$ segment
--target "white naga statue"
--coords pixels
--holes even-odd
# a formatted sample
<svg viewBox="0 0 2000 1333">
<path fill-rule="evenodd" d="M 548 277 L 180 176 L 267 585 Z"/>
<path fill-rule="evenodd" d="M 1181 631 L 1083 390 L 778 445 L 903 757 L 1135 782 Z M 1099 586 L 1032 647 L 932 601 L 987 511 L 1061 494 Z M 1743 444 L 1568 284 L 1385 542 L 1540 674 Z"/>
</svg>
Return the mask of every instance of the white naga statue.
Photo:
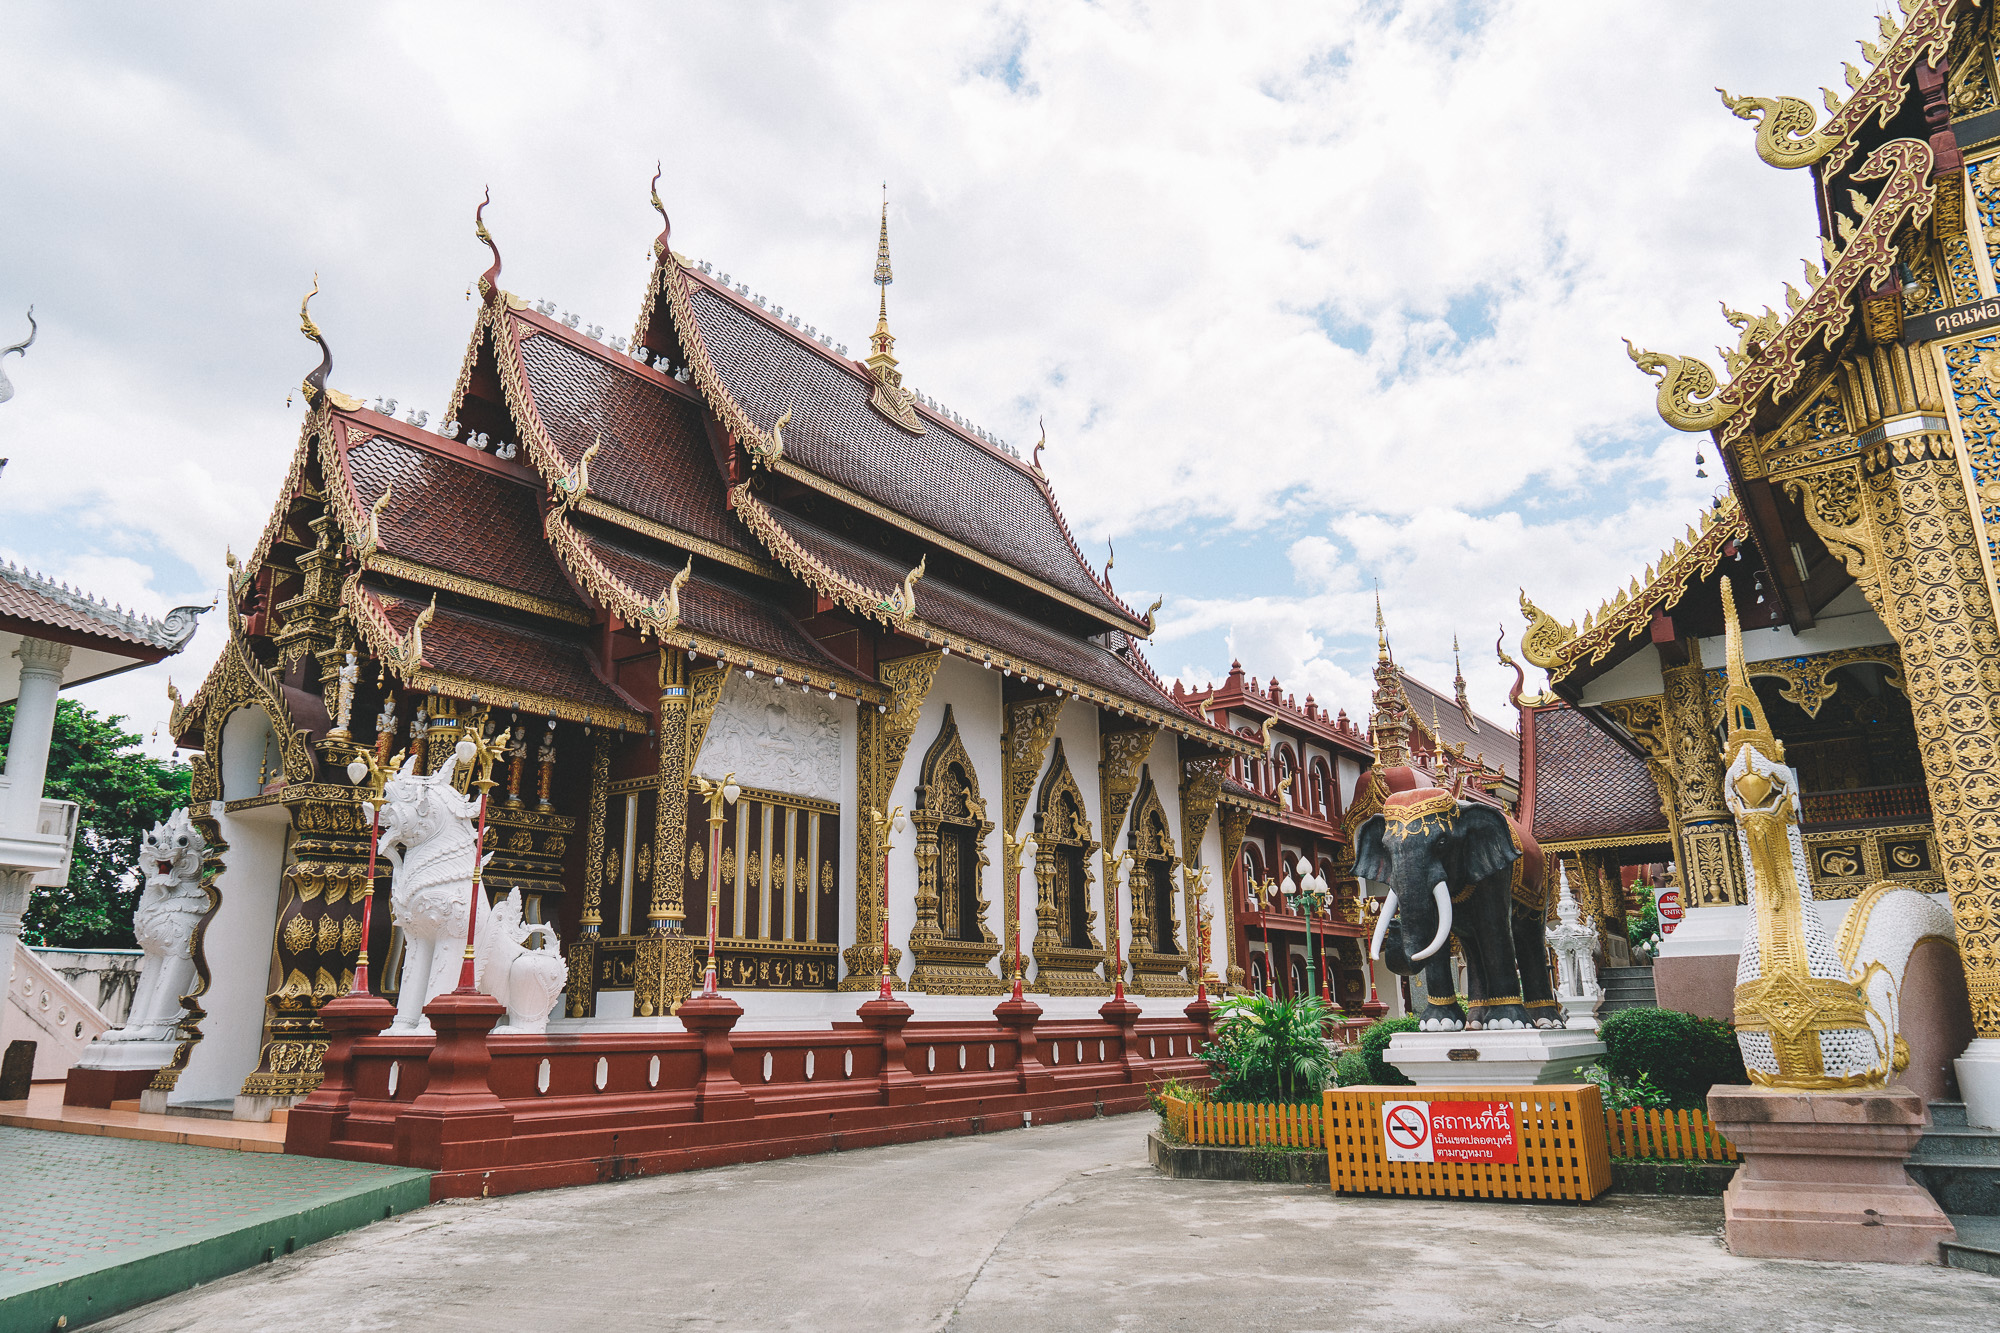
<svg viewBox="0 0 2000 1333">
<path fill-rule="evenodd" d="M 1556 998 L 1564 1011 L 1566 1028 L 1590 1028 L 1596 1025 L 1595 1013 L 1603 998 L 1603 991 L 1597 980 L 1595 953 L 1598 943 L 1598 931 L 1594 925 L 1583 922 L 1580 909 L 1567 878 L 1567 862 L 1559 862 L 1560 897 L 1558 907 L 1559 923 L 1547 928 L 1547 938 L 1557 957 L 1559 982 Z"/>
<path fill-rule="evenodd" d="M 518 887 L 492 907 L 479 929 L 476 963 L 478 989 L 503 1003 L 509 1012 L 505 1024 L 494 1029 L 496 1033 L 542 1033 L 567 984 L 568 970 L 557 935 L 551 924 L 525 924 Z"/>
<path fill-rule="evenodd" d="M 471 762 L 472 742 L 460 742 L 454 759 L 429 776 L 419 774 L 413 756 L 384 787 L 380 844 L 392 868 L 391 907 L 406 944 L 395 1019 L 388 1031 L 430 1031 L 423 1009 L 432 999 L 456 987 L 463 965 L 468 909 L 473 893 L 473 856 L 479 800 L 459 793 L 452 783 L 458 764 Z M 477 988 L 508 1006 L 508 1021 L 499 1031 L 542 1032 L 567 982 L 567 969 L 555 931 L 549 925 L 524 925 L 518 889 L 483 912 L 477 929 L 474 965 Z"/>
<path fill-rule="evenodd" d="M 191 945 L 197 926 L 212 904 L 199 879 L 206 848 L 204 837 L 192 824 L 187 809 L 179 809 L 143 837 L 138 862 L 148 873 L 133 920 L 134 933 L 144 956 L 131 1008 L 124 1026 L 100 1035 L 101 1042 L 165 1041 L 171 1039 L 184 1013 L 182 998 L 196 978 Z"/>
<path fill-rule="evenodd" d="M 455 988 L 462 965 L 472 887 L 477 799 L 462 795 L 451 783 L 458 764 L 449 761 L 429 776 L 419 774 L 414 755 L 384 787 L 379 843 L 392 868 L 391 901 L 394 922 L 403 930 L 405 947 L 396 1017 L 388 1030 L 431 1031 L 422 1010 L 434 997 Z"/>
<path fill-rule="evenodd" d="M 1836 940 L 1829 940 L 1815 907 L 1801 834 L 1799 781 L 1771 730 L 1749 679 L 1729 579 L 1721 587 L 1727 638 L 1725 797 L 1736 821 L 1752 910 L 1740 957 L 1734 1013 L 1740 1047 L 1751 1079 L 1761 1085 L 1811 1090 L 1881 1087 L 1908 1063 L 1908 1049 L 1899 1035 L 1898 995 L 1911 951 L 1924 938 L 1955 939 L 1953 917 L 1942 898 L 1879 880 L 1864 890 L 1853 904 Z"/>
</svg>

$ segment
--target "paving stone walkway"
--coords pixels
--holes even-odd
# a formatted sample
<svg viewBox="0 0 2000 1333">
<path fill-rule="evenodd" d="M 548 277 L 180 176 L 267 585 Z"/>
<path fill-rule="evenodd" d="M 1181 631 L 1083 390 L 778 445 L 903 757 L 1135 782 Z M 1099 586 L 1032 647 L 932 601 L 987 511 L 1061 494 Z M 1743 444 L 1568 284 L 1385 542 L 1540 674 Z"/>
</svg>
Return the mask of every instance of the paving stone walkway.
<svg viewBox="0 0 2000 1333">
<path fill-rule="evenodd" d="M 543 1333 L 571 1329 L 950 1330 L 954 1333 L 1103 1333 L 1107 1330 L 1538 1328 L 1580 1333 L 1664 1329 L 1989 1330 L 2000 1307 L 2000 1280 L 1954 1269 L 1740 1260 L 1721 1247 L 1719 1200 L 1610 1196 L 1588 1207 L 1335 1197 L 1323 1188 L 1164 1179 L 1145 1164 L 1150 1115 L 1131 1116 L 429 1207 L 107 1322 L 120 1333 L 420 1329 L 428 1333 Z"/>
<path fill-rule="evenodd" d="M 52 1327 L 59 1316 L 73 1326 L 220 1276 L 353 1227 L 428 1203 L 430 1173 L 347 1162 L 15 1128 L 0 1130 L 0 1330 Z"/>
</svg>

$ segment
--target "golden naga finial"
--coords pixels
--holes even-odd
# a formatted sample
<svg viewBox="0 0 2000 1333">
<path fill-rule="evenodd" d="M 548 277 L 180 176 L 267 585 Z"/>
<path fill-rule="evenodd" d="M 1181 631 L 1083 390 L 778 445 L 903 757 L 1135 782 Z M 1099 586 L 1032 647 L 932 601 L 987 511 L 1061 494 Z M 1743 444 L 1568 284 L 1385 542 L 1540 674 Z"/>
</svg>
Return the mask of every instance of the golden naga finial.
<svg viewBox="0 0 2000 1333">
<path fill-rule="evenodd" d="M 656 623 L 659 629 L 672 630 L 678 626 L 681 614 L 680 601 L 681 590 L 691 577 L 694 557 L 691 553 L 684 568 L 677 572 L 664 592 L 661 600 L 656 605 L 660 610 Z"/>
<path fill-rule="evenodd" d="M 586 448 L 575 466 L 563 477 L 556 480 L 552 487 L 556 504 L 556 513 L 565 512 L 580 502 L 588 493 L 590 484 L 589 475 L 590 463 L 603 447 L 603 435 L 599 433 L 591 445 Z"/>
<path fill-rule="evenodd" d="M 331 371 L 332 361 L 330 349 L 320 330 L 310 316 L 308 308 L 310 301 L 320 291 L 315 271 L 311 289 L 302 299 L 300 310 L 300 326 L 302 334 L 319 346 L 322 354 L 321 363 L 306 375 L 300 384 L 309 406 L 319 406 L 324 398 L 327 378 Z"/>
<path fill-rule="evenodd" d="M 1518 595 L 1523 616 L 1530 622 L 1522 638 L 1523 655 L 1532 664 L 1545 670 L 1554 671 L 1565 665 L 1560 650 L 1577 635 L 1573 626 L 1565 627 L 1531 601 L 1523 588 Z"/>
<path fill-rule="evenodd" d="M 382 494 L 371 507 L 363 544 L 357 554 L 361 567 L 366 568 L 372 558 L 380 549 L 380 518 L 392 500 L 393 482 L 385 484 Z"/>
<path fill-rule="evenodd" d="M 1636 348 L 1629 339 L 1624 339 L 1628 355 L 1637 368 L 1658 380 L 1656 407 L 1663 421 L 1677 429 L 1692 432 L 1712 429 L 1730 418 L 1740 407 L 1739 403 L 1723 401 L 1721 389 L 1711 368 L 1697 358 L 1682 358 Z"/>
<path fill-rule="evenodd" d="M 1271 752 L 1272 746 L 1272 733 L 1277 723 L 1277 718 L 1275 714 L 1264 719 L 1261 725 L 1262 744 L 1267 754 Z"/>
<path fill-rule="evenodd" d="M 434 591 L 430 604 L 418 614 L 404 642 L 398 663 L 399 673 L 406 676 L 426 666 L 423 645 L 423 632 L 435 616 L 437 596 Z"/>
<path fill-rule="evenodd" d="M 1033 470 L 1040 476 L 1043 472 L 1040 462 L 1040 455 L 1047 442 L 1045 420 L 1038 417 L 1038 426 L 1040 430 L 1040 438 L 1034 447 L 1031 465 Z"/>
<path fill-rule="evenodd" d="M 1723 755 L 1725 772 L 1733 768 L 1738 753 L 1747 746 L 1773 764 L 1784 764 L 1784 747 L 1772 731 L 1747 672 L 1742 641 L 1742 632 L 1729 578 L 1724 575 L 1719 586 L 1725 621 L 1726 657 L 1726 682 L 1723 705 L 1727 735 Z M 1761 804 L 1761 798 L 1755 798 L 1750 804 Z"/>
<path fill-rule="evenodd" d="M 768 450 L 751 449 L 753 457 L 766 467 L 772 467 L 783 457 L 785 447 L 782 432 L 785 426 L 791 421 L 792 411 L 788 408 L 774 423 L 771 434 L 771 444 Z"/>
<path fill-rule="evenodd" d="M 183 705 L 182 697 L 170 676 L 166 684 L 166 692 L 174 711 L 179 711 Z"/>
<path fill-rule="evenodd" d="M 915 611 L 915 599 L 914 584 L 925 576 L 927 561 L 927 552 L 920 560 L 918 565 L 910 570 L 904 579 L 899 593 L 878 603 L 876 608 L 899 620 L 906 620 L 912 617 Z"/>
<path fill-rule="evenodd" d="M 1163 605 L 1165 596 L 1159 596 L 1151 605 L 1145 613 L 1145 619 L 1146 631 L 1143 637 L 1149 639 L 1153 637 L 1157 627 L 1157 613 Z"/>
</svg>

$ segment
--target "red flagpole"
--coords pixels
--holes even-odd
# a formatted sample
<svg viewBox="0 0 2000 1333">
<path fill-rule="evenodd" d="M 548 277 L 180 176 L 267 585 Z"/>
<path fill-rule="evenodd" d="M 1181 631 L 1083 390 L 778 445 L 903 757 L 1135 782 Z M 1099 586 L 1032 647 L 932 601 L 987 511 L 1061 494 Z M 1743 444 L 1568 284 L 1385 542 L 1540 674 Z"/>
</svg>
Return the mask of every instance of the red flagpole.
<svg viewBox="0 0 2000 1333">
<path fill-rule="evenodd" d="M 368 951 L 372 914 L 372 901 L 375 885 L 379 831 L 380 802 L 370 802 L 372 811 L 370 852 L 363 906 L 361 942 L 350 994 L 366 994 L 370 992 Z"/>
<path fill-rule="evenodd" d="M 479 797 L 480 803 L 477 837 L 475 841 L 472 892 L 469 904 L 466 944 L 457 993 L 465 994 L 474 993 L 476 989 L 475 964 L 475 929 L 478 903 L 483 887 L 483 843 L 486 824 L 487 792 L 482 792 Z"/>
</svg>

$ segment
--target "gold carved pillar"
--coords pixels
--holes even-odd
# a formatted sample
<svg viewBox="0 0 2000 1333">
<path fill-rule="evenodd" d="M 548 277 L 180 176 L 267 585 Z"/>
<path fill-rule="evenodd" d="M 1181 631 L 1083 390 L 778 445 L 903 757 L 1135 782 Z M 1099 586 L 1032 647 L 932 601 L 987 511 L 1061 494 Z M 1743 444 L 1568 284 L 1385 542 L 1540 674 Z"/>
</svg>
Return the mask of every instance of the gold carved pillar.
<svg viewBox="0 0 2000 1333">
<path fill-rule="evenodd" d="M 1063 697 L 1040 697 L 1018 701 L 1006 706 L 1006 732 L 1002 739 L 1003 828 L 1010 838 L 1020 836 L 1022 823 L 1036 779 L 1039 775 L 1062 710 Z M 1021 930 L 1020 878 L 1022 873 L 1019 848 L 1003 841 L 1002 891 L 1006 928 L 1003 940 L 1002 975 L 1012 977 L 1018 951 L 1024 968 L 1028 950 L 1025 941 L 1019 951 L 1015 947 L 1015 933 Z"/>
<path fill-rule="evenodd" d="M 892 699 L 882 712 L 864 702 L 859 705 L 857 733 L 856 939 L 845 955 L 846 976 L 839 985 L 842 991 L 865 991 L 877 985 L 882 962 L 881 927 L 887 909 L 878 826 L 868 817 L 872 809 L 888 815 L 887 803 L 943 655 L 928 653 L 879 664 L 878 677 L 892 692 Z M 902 952 L 891 945 L 888 965 L 893 976 Z"/>
<path fill-rule="evenodd" d="M 569 967 L 569 1017 L 594 1017 L 596 981 L 595 959 L 602 923 L 600 870 L 605 852 L 611 737 L 601 732 L 594 737 L 584 861 L 582 871 L 582 906 L 579 937 L 566 950 Z"/>
<path fill-rule="evenodd" d="M 1709 697 L 1709 683 L 1701 661 L 1698 641 L 1686 640 L 1687 661 L 1663 667 L 1663 720 L 1673 771 L 1677 808 L 1674 821 L 1680 832 L 1680 869 L 1687 907 L 1740 904 L 1747 901 L 1734 824 L 1723 797 L 1720 749 L 1715 733 L 1717 721 Z"/>
<path fill-rule="evenodd" d="M 1184 760 L 1180 795 L 1184 877 L 1186 935 L 1191 978 L 1197 969 L 1210 969 L 1216 964 L 1211 921 L 1207 949 L 1204 957 L 1200 872 L 1201 846 L 1209 822 L 1217 807 L 1222 788 L 1223 759 L 1218 755 Z M 1220 884 L 1226 898 L 1228 885 Z"/>
<path fill-rule="evenodd" d="M 2000 692 L 2000 642 L 1975 530 L 1950 435 L 1939 428 L 1883 440 L 1863 455 L 1860 467 L 1837 468 L 1790 484 L 1817 532 L 1847 564 L 1898 642 L 1967 983 L 1975 1029 L 1982 1038 L 2000 1038 L 2000 771 L 2000 726 L 1993 709 Z"/>
<path fill-rule="evenodd" d="M 1126 731 L 1104 731 L 1100 733 L 1100 802 L 1103 828 L 1102 849 L 1105 864 L 1104 903 L 1106 972 L 1109 976 L 1116 966 L 1122 928 L 1117 909 L 1117 871 L 1113 861 L 1129 807 L 1139 787 L 1141 771 L 1160 729 L 1155 726 Z"/>
<path fill-rule="evenodd" d="M 1237 938 L 1235 877 L 1237 872 L 1242 844 L 1251 821 L 1251 811 L 1231 805 L 1222 809 L 1220 826 L 1222 838 L 1222 861 L 1219 871 L 1224 909 L 1223 930 L 1227 962 L 1224 976 L 1231 990 L 1241 990 L 1245 985 L 1247 974 L 1241 957 Z"/>
<path fill-rule="evenodd" d="M 691 700 L 687 661 L 680 648 L 662 646 L 659 651 L 658 768 L 654 846 L 655 884 L 648 912 L 649 932 L 657 934 L 681 934 L 685 917 L 684 902 L 685 841 L 687 837 L 687 798 L 690 758 L 688 739 Z"/>
</svg>

